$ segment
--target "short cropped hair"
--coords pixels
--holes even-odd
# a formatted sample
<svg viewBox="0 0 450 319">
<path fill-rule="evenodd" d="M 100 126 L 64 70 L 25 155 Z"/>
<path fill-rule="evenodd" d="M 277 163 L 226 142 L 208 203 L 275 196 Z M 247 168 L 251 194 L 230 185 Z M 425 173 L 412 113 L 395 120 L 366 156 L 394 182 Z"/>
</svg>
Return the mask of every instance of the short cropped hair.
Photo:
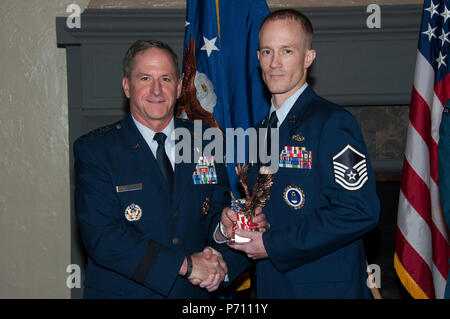
<svg viewBox="0 0 450 319">
<path fill-rule="evenodd" d="M 124 78 L 125 77 L 129 79 L 134 65 L 134 57 L 139 53 L 151 48 L 156 48 L 164 50 L 169 53 L 172 59 L 175 69 L 177 78 L 181 77 L 180 76 L 179 71 L 178 60 L 177 56 L 171 47 L 167 44 L 161 41 L 157 40 L 139 40 L 134 42 L 127 51 L 124 57 L 122 69 Z"/>
<path fill-rule="evenodd" d="M 314 32 L 312 24 L 308 17 L 302 13 L 293 9 L 282 9 L 270 13 L 261 23 L 259 31 L 261 31 L 265 23 L 272 21 L 281 20 L 294 20 L 300 23 L 300 25 L 305 34 L 305 38 L 307 45 L 308 49 L 310 49 L 312 44 L 312 40 Z"/>
</svg>

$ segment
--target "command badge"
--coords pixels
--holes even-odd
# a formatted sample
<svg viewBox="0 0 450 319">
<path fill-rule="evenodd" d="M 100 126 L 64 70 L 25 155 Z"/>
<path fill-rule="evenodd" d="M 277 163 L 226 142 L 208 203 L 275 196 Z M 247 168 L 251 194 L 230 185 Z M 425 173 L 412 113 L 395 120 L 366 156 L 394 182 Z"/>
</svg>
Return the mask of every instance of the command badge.
<svg viewBox="0 0 450 319">
<path fill-rule="evenodd" d="M 218 181 L 214 164 L 214 156 L 206 156 L 204 157 L 200 157 L 198 162 L 193 173 L 193 180 L 194 184 L 217 184 Z"/>
<path fill-rule="evenodd" d="M 348 190 L 353 191 L 360 189 L 365 183 L 368 179 L 366 160 L 365 155 L 359 152 L 349 145 L 348 145 L 333 157 L 333 167 L 336 184 L 337 183 Z"/>
<path fill-rule="evenodd" d="M 135 204 L 130 204 L 125 210 L 125 216 L 128 221 L 136 221 L 140 219 L 142 215 L 142 210 L 139 206 Z"/>
<path fill-rule="evenodd" d="M 299 187 L 295 185 L 289 185 L 289 186 L 285 188 L 283 193 L 283 197 L 286 203 L 292 208 L 297 210 L 303 207 L 305 203 L 305 195 L 302 189 Z"/>
</svg>

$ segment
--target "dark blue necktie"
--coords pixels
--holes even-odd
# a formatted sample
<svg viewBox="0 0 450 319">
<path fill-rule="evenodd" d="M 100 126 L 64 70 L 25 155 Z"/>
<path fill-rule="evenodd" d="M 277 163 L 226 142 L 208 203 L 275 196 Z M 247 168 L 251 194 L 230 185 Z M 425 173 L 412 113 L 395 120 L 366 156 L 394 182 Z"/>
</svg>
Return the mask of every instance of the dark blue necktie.
<svg viewBox="0 0 450 319">
<path fill-rule="evenodd" d="M 277 128 L 277 124 L 278 120 L 276 113 L 276 111 L 273 111 L 271 114 L 268 125 L 267 138 L 267 144 L 266 142 L 267 148 L 267 155 L 270 155 L 271 151 L 271 129 L 273 128 Z"/>
<path fill-rule="evenodd" d="M 156 153 L 156 159 L 160 169 L 168 184 L 170 192 L 172 192 L 173 188 L 173 175 L 174 175 L 172 167 L 169 159 L 166 154 L 164 145 L 165 143 L 166 137 L 167 136 L 163 133 L 160 132 L 155 134 L 154 139 L 158 144 L 158 145 Z"/>
</svg>

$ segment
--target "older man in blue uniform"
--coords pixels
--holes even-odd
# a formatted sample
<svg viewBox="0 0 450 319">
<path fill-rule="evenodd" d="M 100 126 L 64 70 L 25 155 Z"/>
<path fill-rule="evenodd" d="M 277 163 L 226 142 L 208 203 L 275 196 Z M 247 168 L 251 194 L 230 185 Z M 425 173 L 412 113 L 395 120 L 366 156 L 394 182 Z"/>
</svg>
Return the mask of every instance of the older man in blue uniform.
<svg viewBox="0 0 450 319">
<path fill-rule="evenodd" d="M 216 289 L 225 276 L 228 268 L 218 252 L 207 246 L 212 234 L 210 225 L 213 216 L 229 204 L 229 185 L 226 171 L 223 164 L 214 163 L 214 159 L 178 163 L 175 157 L 175 142 L 171 137 L 175 129 L 181 129 L 192 134 L 193 126 L 191 122 L 174 118 L 173 113 L 175 102 L 180 95 L 181 87 L 176 56 L 170 47 L 160 41 L 138 41 L 129 48 L 124 60 L 123 90 L 130 101 L 130 114 L 120 122 L 94 131 L 78 139 L 74 145 L 76 177 L 75 205 L 82 238 L 88 254 L 88 261 L 84 285 L 86 298 L 209 298 L 209 292 Z M 194 177 L 206 164 L 209 174 L 198 183 L 194 183 Z M 190 152 L 193 143 L 192 139 L 187 144 Z"/>
<path fill-rule="evenodd" d="M 238 236 L 250 238 L 251 242 L 228 244 L 234 249 L 245 252 L 249 258 L 256 260 L 257 294 L 259 298 L 370 298 L 370 292 L 367 285 L 367 271 L 365 254 L 361 237 L 377 224 L 379 216 L 379 201 L 376 194 L 374 176 L 361 132 L 353 116 L 342 108 L 318 96 L 306 82 L 307 71 L 315 59 L 316 53 L 311 47 L 313 31 L 310 21 L 302 14 L 293 10 L 287 9 L 271 13 L 263 22 L 260 29 L 260 49 L 258 53 L 264 81 L 272 94 L 272 107 L 266 117 L 257 127 L 276 128 L 279 133 L 279 168 L 275 175 L 268 202 L 264 210 L 271 228 L 265 232 L 235 231 Z M 217 242 L 231 236 L 231 227 L 234 214 L 230 211 L 223 211 L 221 220 L 223 233 L 217 238 Z M 240 271 L 246 263 L 238 257 L 230 258 L 225 256 L 230 274 Z M 250 174 L 250 181 L 254 181 L 260 165 L 255 165 Z"/>
<path fill-rule="evenodd" d="M 448 229 L 450 229 L 450 100 L 446 100 L 444 109 L 440 126 L 440 136 L 438 149 L 439 155 L 438 173 L 439 175 L 439 184 L 440 198 Z M 448 276 L 446 289 L 445 292 L 445 298 L 450 300 L 450 277 Z M 450 258 L 448 262 L 450 265 Z M 449 269 L 449 275 L 450 275 L 450 267 Z"/>
</svg>

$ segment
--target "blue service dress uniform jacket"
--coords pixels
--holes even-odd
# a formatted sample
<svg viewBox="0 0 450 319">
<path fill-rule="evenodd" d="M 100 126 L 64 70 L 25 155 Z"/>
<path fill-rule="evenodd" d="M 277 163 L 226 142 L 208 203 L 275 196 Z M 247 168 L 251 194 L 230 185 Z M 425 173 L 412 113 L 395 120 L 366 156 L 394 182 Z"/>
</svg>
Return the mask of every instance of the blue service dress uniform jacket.
<svg viewBox="0 0 450 319">
<path fill-rule="evenodd" d="M 440 134 L 438 150 L 439 156 L 438 172 L 439 176 L 439 184 L 440 198 L 446 222 L 449 229 L 450 229 L 450 108 L 446 107 L 443 113 L 439 132 Z M 450 300 L 450 267 L 449 269 L 447 283 L 445 293 L 445 298 Z M 448 262 L 450 265 L 450 258 Z"/>
<path fill-rule="evenodd" d="M 258 298 L 370 298 L 370 292 L 366 284 L 367 276 L 365 255 L 361 236 L 377 225 L 379 214 L 379 202 L 376 192 L 375 179 L 362 135 L 356 121 L 351 114 L 342 108 L 321 98 L 308 86 L 297 100 L 279 128 L 279 154 L 283 156 L 278 172 L 274 176 L 274 182 L 270 192 L 270 199 L 263 210 L 271 227 L 263 236 L 263 242 L 269 258 L 258 261 L 256 265 L 257 294 Z M 229 272 L 237 271 L 242 264 L 236 261 L 240 257 L 226 255 Z M 249 174 L 249 181 L 254 184 L 260 164 L 253 166 Z M 267 127 L 269 114 L 256 128 Z"/>
<path fill-rule="evenodd" d="M 77 218 L 81 234 L 88 256 L 84 285 L 86 298 L 209 298 L 209 293 L 204 289 L 191 285 L 188 281 L 177 274 L 186 255 L 201 251 L 208 245 L 212 235 L 211 221 L 230 202 L 228 177 L 224 165 L 215 163 L 218 184 L 193 184 L 193 173 L 196 166 L 194 162 L 175 164 L 174 189 L 171 194 L 151 150 L 138 130 L 129 114 L 125 119 L 113 125 L 102 128 L 78 139 L 74 144 L 76 179 L 75 201 Z M 193 123 L 187 120 L 175 119 L 175 128 L 186 128 L 192 137 Z M 202 205 L 209 200 L 209 207 Z M 191 137 L 191 147 L 195 143 Z"/>
</svg>

